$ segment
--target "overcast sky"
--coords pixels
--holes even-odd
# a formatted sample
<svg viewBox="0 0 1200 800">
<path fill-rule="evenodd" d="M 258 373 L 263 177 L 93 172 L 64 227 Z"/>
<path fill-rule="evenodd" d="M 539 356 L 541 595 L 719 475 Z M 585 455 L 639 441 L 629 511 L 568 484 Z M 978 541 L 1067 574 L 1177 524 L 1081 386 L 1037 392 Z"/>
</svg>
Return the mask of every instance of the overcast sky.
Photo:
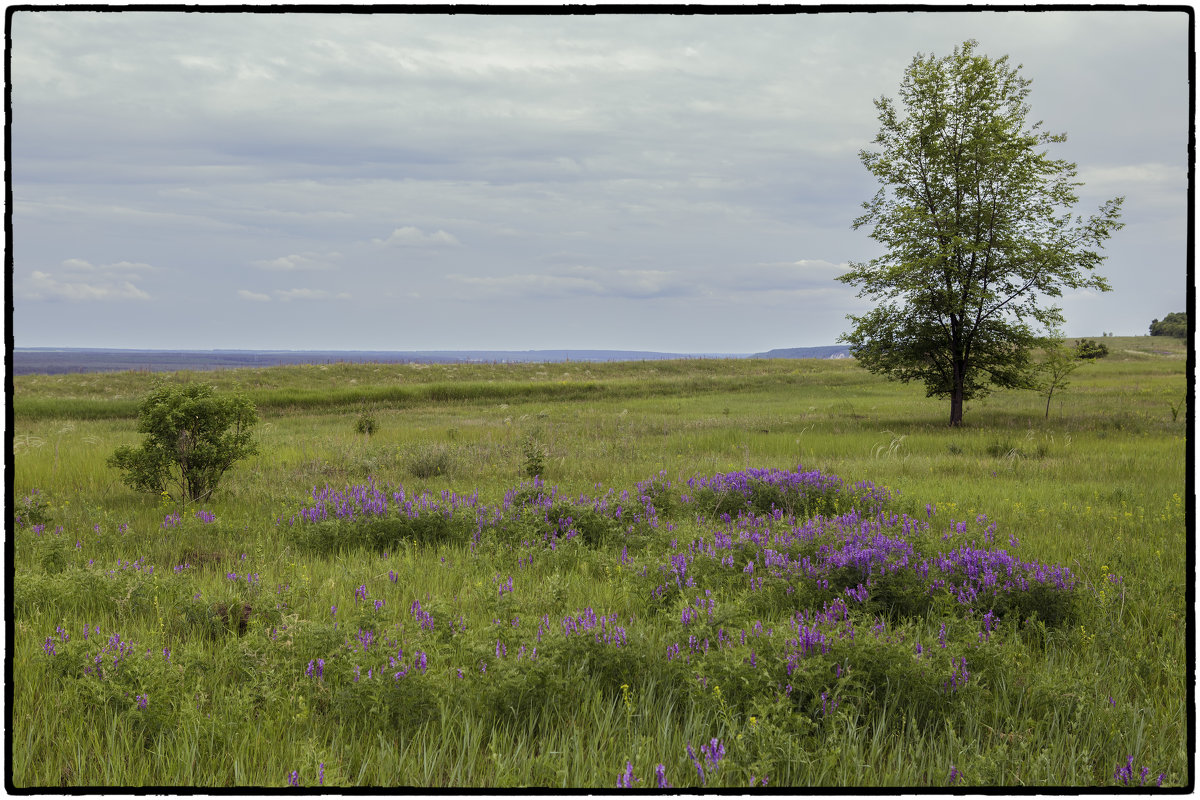
<svg viewBox="0 0 1200 800">
<path fill-rule="evenodd" d="M 867 231 L 850 225 L 877 187 L 857 156 L 878 131 L 873 98 L 892 96 L 916 53 L 946 55 L 968 37 L 988 56 L 1008 55 L 1032 81 L 1031 118 L 1070 138 L 1049 152 L 1078 163 L 1082 213 L 1123 194 L 1125 228 L 1110 241 L 1103 270 L 1114 291 L 1064 296 L 1067 335 L 1144 334 L 1151 319 L 1185 309 L 1187 240 L 1188 20 L 1181 12 L 832 13 L 768 15 L 418 15 L 16 11 L 11 50 L 14 334 L 16 345 L 210 349 L 480 349 L 599 348 L 735 353 L 831 344 L 868 305 L 835 279 L 849 263 L 880 254 Z"/>
</svg>

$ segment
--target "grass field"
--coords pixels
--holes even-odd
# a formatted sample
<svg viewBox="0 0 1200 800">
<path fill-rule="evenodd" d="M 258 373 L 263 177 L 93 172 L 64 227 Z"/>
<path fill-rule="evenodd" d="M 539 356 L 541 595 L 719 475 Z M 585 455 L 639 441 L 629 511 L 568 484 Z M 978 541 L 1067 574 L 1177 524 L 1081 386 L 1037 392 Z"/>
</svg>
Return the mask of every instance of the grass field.
<svg viewBox="0 0 1200 800">
<path fill-rule="evenodd" d="M 135 408 L 152 375 L 17 376 L 14 437 L 12 781 L 14 787 L 149 786 L 725 787 L 770 786 L 1191 786 L 1186 513 L 1186 360 L 1179 340 L 1115 337 L 1109 358 L 1081 367 L 1049 408 L 1035 392 L 1002 392 L 968 404 L 962 429 L 947 428 L 948 404 L 870 376 L 850 361 L 697 360 L 609 364 L 473 365 L 329 365 L 175 375 L 243 391 L 260 407 L 259 454 L 231 470 L 213 499 L 197 507 L 132 492 L 104 462 L 118 444 L 136 444 Z M 364 412 L 378 423 L 374 436 L 354 432 Z"/>
</svg>

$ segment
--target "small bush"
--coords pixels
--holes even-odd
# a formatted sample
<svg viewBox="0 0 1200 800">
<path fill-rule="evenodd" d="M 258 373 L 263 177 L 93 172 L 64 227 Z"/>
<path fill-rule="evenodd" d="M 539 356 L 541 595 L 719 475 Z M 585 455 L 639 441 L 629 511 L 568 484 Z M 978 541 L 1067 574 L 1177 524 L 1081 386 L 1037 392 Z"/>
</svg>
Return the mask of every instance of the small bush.
<svg viewBox="0 0 1200 800">
<path fill-rule="evenodd" d="M 375 433 L 377 429 L 377 422 L 374 416 L 367 412 L 363 412 L 358 417 L 355 424 L 355 432 L 365 435 L 369 437 Z"/>
<path fill-rule="evenodd" d="M 523 466 L 522 471 L 525 476 L 531 478 L 539 477 L 544 473 L 545 449 L 534 434 L 527 434 L 522 441 Z"/>
<path fill-rule="evenodd" d="M 1097 343 L 1093 340 L 1087 339 L 1083 339 L 1076 343 L 1075 350 L 1075 357 L 1079 359 L 1099 359 L 1107 356 L 1109 351 L 1106 345 L 1102 343 Z"/>
<path fill-rule="evenodd" d="M 108 466 L 121 470 L 124 483 L 134 489 L 157 494 L 165 493 L 170 486 L 178 486 L 181 500 L 201 501 L 210 497 L 224 474 L 235 462 L 258 452 L 251 438 L 251 430 L 258 421 L 256 408 L 244 395 L 217 396 L 210 385 L 193 383 L 180 386 L 158 379 L 150 393 L 139 405 L 137 431 L 147 436 L 138 449 L 126 445 L 117 448 L 107 462 Z"/>
</svg>

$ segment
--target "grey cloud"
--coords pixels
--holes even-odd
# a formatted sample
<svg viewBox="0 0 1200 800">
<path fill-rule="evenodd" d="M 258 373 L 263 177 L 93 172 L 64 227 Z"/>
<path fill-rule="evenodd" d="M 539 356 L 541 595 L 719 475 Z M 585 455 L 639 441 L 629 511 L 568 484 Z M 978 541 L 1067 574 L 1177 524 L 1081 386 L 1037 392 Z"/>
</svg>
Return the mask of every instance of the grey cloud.
<svg viewBox="0 0 1200 800">
<path fill-rule="evenodd" d="M 72 259 L 64 263 L 66 270 L 58 275 L 34 269 L 20 288 L 20 296 L 29 300 L 66 301 L 96 301 L 149 300 L 151 296 L 128 279 L 125 265 L 111 265 L 116 268 L 97 268 L 82 260 Z"/>
<path fill-rule="evenodd" d="M 336 268 L 336 262 L 341 261 L 341 254 L 337 252 L 324 253 L 310 252 L 292 254 L 272 259 L 255 260 L 251 263 L 265 270 L 288 271 L 330 270 Z"/>
<path fill-rule="evenodd" d="M 295 300 L 346 300 L 351 299 L 351 295 L 345 292 L 333 293 L 326 290 L 305 288 L 294 288 L 283 290 L 274 290 L 274 295 L 279 298 L 281 302 L 289 302 Z"/>
<path fill-rule="evenodd" d="M 490 293 L 543 297 L 581 296 L 586 297 L 618 297 L 628 299 L 642 299 L 669 296 L 684 296 L 696 293 L 696 289 L 682 273 L 674 271 L 618 269 L 613 270 L 582 266 L 542 274 L 525 273 L 494 277 L 475 277 L 456 274 L 447 275 L 449 280 Z"/>
<path fill-rule="evenodd" d="M 431 233 L 427 233 L 415 226 L 403 226 L 393 230 L 389 236 L 383 239 L 378 238 L 371 240 L 375 244 L 381 246 L 423 247 L 430 246 L 454 246 L 459 244 L 458 240 L 452 235 L 441 229 Z"/>
<path fill-rule="evenodd" d="M 518 296 L 557 297 L 580 296 L 650 299 L 704 295 L 716 297 L 784 292 L 793 297 L 832 289 L 832 278 L 846 270 L 848 265 L 818 260 L 801 260 L 779 264 L 729 265 L 719 269 L 697 268 L 674 270 L 605 269 L 586 266 L 553 269 L 543 273 L 521 273 L 499 276 L 472 277 L 459 274 L 447 275 L 449 280 L 490 293 Z"/>
</svg>

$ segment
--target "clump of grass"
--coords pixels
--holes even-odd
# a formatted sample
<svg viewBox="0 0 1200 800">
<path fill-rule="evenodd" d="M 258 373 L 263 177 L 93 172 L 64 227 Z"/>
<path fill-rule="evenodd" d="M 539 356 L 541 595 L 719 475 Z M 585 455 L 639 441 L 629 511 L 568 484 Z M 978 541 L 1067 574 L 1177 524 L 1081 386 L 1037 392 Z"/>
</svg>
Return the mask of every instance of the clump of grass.
<svg viewBox="0 0 1200 800">
<path fill-rule="evenodd" d="M 456 451 L 452 446 L 441 443 L 431 443 L 413 446 L 406 454 L 404 460 L 406 470 L 414 477 L 424 479 L 447 476 L 454 472 Z"/>
<path fill-rule="evenodd" d="M 1044 459 L 1050 454 L 1050 446 L 1044 441 L 1033 441 L 1032 436 L 1027 436 L 1022 443 L 1016 443 L 1010 438 L 995 438 L 986 446 L 985 451 L 988 455 L 996 458 L 1012 460 L 1025 459 Z"/>
</svg>

